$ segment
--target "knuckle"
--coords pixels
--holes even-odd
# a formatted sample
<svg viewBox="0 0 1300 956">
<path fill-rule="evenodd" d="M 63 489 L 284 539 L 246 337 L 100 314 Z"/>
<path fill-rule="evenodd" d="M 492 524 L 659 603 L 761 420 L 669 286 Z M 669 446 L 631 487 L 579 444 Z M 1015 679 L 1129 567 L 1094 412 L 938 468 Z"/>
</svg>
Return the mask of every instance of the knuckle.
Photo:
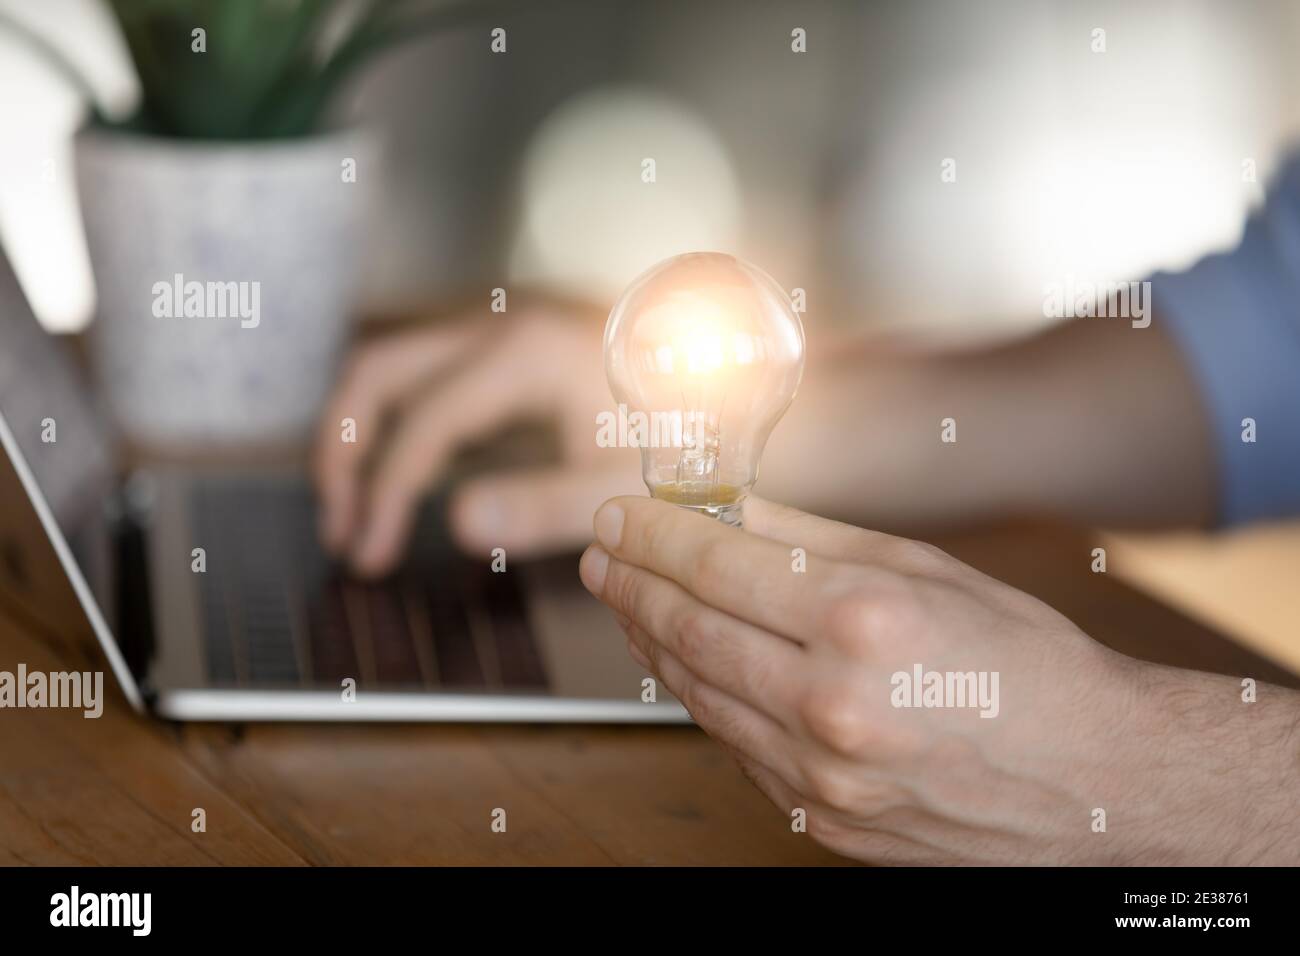
<svg viewBox="0 0 1300 956">
<path fill-rule="evenodd" d="M 835 753 L 843 755 L 858 755 L 874 738 L 874 729 L 857 694 L 847 687 L 823 687 L 810 694 L 805 700 L 802 709 L 803 722 L 811 735 L 820 743 Z"/>
<path fill-rule="evenodd" d="M 420 446 L 399 441 L 393 445 L 388 457 L 372 477 L 372 495 L 377 502 L 384 502 L 387 498 L 400 503 L 402 507 L 421 496 L 431 481 L 434 463 Z"/>
<path fill-rule="evenodd" d="M 827 628 L 829 637 L 841 647 L 855 654 L 867 653 L 873 649 L 898 647 L 916 634 L 920 623 L 919 606 L 907 586 L 874 593 L 856 591 L 833 601 L 828 613 Z"/>
<path fill-rule="evenodd" d="M 650 662 L 653 672 L 662 678 L 663 665 L 660 645 L 641 627 L 634 622 L 630 622 L 628 631 Z"/>
<path fill-rule="evenodd" d="M 621 539 L 620 548 L 652 564 L 663 553 L 666 542 L 665 523 L 638 502 L 620 502 L 623 506 L 624 522 Z"/>
<path fill-rule="evenodd" d="M 903 554 L 913 568 L 923 572 L 938 572 L 944 570 L 952 564 L 953 560 L 945 551 L 930 543 L 917 540 L 906 540 L 902 546 Z"/>
<path fill-rule="evenodd" d="M 688 679 L 679 681 L 680 686 L 673 689 L 694 722 L 709 729 L 715 725 L 717 716 L 713 707 L 707 700 L 706 695 L 701 694 L 697 683 Z"/>
<path fill-rule="evenodd" d="M 821 763 L 815 763 L 804 771 L 809 794 L 816 802 L 834 811 L 847 813 L 855 809 L 857 788 L 850 776 L 841 769 Z"/>
<path fill-rule="evenodd" d="M 611 559 L 606 575 L 604 590 L 604 597 L 607 602 L 634 620 L 640 620 L 637 613 L 641 590 L 641 585 L 638 577 L 631 568 Z"/>
<path fill-rule="evenodd" d="M 699 662 L 713 640 L 713 630 L 709 614 L 701 609 L 694 608 L 680 614 L 675 628 L 677 656 L 687 665 Z"/>
<path fill-rule="evenodd" d="M 827 637 L 839 647 L 852 652 L 865 651 L 868 646 L 867 637 L 880 617 L 879 599 L 864 592 L 854 591 L 832 601 L 827 611 L 826 627 Z"/>
<path fill-rule="evenodd" d="M 692 567 L 693 579 L 702 591 L 712 593 L 725 587 L 729 574 L 729 549 L 725 540 L 720 537 L 712 537 L 698 548 Z"/>
</svg>

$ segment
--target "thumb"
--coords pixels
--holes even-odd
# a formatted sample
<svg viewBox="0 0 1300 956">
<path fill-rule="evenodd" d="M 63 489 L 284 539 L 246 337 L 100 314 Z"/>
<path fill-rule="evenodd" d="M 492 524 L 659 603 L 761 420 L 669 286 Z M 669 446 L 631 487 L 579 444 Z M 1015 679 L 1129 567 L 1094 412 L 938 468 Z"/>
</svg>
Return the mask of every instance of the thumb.
<svg viewBox="0 0 1300 956">
<path fill-rule="evenodd" d="M 601 503 L 612 496 L 645 493 L 637 470 L 624 467 L 585 468 L 560 467 L 485 476 L 465 483 L 454 493 L 450 507 L 450 526 L 457 543 L 469 553 L 487 553 L 497 546 L 522 557 L 580 549 L 592 540 L 592 516 Z"/>
</svg>

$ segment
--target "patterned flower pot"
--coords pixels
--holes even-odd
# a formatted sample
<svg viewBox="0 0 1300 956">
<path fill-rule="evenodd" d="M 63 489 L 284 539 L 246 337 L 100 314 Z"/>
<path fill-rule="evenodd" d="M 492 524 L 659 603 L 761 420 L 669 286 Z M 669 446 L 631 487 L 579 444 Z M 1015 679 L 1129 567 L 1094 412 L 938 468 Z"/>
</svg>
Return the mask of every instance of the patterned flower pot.
<svg viewBox="0 0 1300 956">
<path fill-rule="evenodd" d="M 329 389 L 348 329 L 358 277 L 362 208 L 361 186 L 346 174 L 365 144 L 355 133 L 256 143 L 207 143 L 148 137 L 91 128 L 79 134 L 76 144 L 77 175 L 86 234 L 97 287 L 98 310 L 91 337 L 94 368 L 112 420 L 127 437 L 142 444 L 184 447 L 299 442 L 307 437 Z"/>
</svg>

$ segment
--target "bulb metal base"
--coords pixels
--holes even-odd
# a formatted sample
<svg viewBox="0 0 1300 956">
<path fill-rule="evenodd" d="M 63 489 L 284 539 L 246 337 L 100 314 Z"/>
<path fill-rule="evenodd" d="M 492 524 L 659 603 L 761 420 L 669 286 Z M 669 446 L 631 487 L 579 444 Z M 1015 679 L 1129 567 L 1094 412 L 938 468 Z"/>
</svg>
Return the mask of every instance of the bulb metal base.
<svg viewBox="0 0 1300 956">
<path fill-rule="evenodd" d="M 720 521 L 727 526 L 743 530 L 743 501 L 736 501 L 724 504 L 714 505 L 692 505 L 677 503 L 677 506 L 686 510 L 702 514 Z"/>
</svg>

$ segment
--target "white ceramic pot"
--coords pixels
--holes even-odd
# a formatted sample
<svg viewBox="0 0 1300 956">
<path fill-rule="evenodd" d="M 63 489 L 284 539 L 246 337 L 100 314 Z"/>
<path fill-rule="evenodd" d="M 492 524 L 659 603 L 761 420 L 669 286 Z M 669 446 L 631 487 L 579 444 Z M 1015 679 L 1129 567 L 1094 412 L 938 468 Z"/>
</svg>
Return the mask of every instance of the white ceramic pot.
<svg viewBox="0 0 1300 956">
<path fill-rule="evenodd" d="M 353 133 L 257 143 L 189 142 L 88 128 L 76 137 L 76 163 L 80 200 L 97 289 L 98 309 L 91 336 L 94 368 L 113 421 L 127 437 L 147 445 L 198 446 L 299 442 L 307 437 L 327 395 L 348 330 L 359 274 L 363 200 L 360 183 L 344 181 L 344 161 L 355 158 L 363 171 L 364 139 Z"/>
</svg>

